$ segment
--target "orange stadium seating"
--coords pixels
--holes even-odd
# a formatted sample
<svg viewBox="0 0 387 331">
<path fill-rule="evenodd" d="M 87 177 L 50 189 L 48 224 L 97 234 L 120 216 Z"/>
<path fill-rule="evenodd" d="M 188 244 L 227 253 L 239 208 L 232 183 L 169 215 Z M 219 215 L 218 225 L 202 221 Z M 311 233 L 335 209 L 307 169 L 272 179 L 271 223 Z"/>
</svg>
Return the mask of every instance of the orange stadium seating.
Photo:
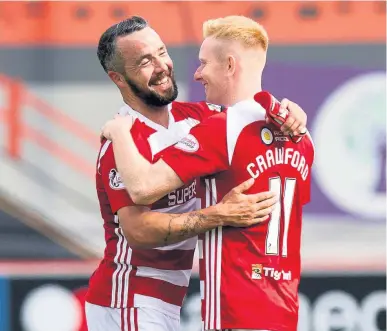
<svg viewBox="0 0 387 331">
<path fill-rule="evenodd" d="M 201 28 L 203 20 L 233 14 L 242 14 L 259 20 L 268 30 L 272 43 L 276 44 L 335 43 L 377 43 L 384 42 L 386 35 L 385 25 L 386 3 L 378 1 L 356 2 L 252 2 L 210 2 L 166 1 L 162 2 L 0 2 L 0 45 L 7 46 L 29 45 L 94 46 L 103 30 L 112 24 L 130 15 L 141 15 L 148 19 L 169 46 L 196 44 L 201 40 Z M 368 22 L 366 27 L 358 22 Z"/>
</svg>

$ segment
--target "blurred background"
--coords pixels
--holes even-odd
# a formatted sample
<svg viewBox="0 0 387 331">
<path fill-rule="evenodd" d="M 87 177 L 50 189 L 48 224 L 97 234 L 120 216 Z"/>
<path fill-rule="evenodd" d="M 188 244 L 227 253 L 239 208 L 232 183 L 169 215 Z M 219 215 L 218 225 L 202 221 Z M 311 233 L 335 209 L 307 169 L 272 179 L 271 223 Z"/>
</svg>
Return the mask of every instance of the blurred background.
<svg viewBox="0 0 387 331">
<path fill-rule="evenodd" d="M 300 314 L 299 331 L 386 331 L 386 3 L 381 1 L 282 2 L 66 2 L 12 1 L 0 4 L 0 331 L 87 331 L 81 308 L 89 277 L 96 266 L 104 248 L 103 230 L 94 185 L 95 165 L 99 144 L 99 129 L 103 123 L 114 115 L 122 103 L 119 92 L 105 74 L 97 59 L 96 48 L 99 37 L 107 27 L 131 15 L 140 15 L 146 18 L 166 43 L 174 63 L 181 100 L 198 101 L 204 99 L 203 87 L 193 81 L 201 35 L 202 21 L 235 13 L 251 17 L 266 26 L 270 39 L 268 62 L 263 81 L 264 87 L 279 98 L 286 97 L 300 104 L 308 114 L 308 125 L 315 142 L 316 160 L 313 172 L 312 201 L 305 209 L 303 237 L 303 277 L 300 288 Z M 196 262 L 193 276 L 182 314 L 182 331 L 200 331 L 200 296 Z"/>
</svg>

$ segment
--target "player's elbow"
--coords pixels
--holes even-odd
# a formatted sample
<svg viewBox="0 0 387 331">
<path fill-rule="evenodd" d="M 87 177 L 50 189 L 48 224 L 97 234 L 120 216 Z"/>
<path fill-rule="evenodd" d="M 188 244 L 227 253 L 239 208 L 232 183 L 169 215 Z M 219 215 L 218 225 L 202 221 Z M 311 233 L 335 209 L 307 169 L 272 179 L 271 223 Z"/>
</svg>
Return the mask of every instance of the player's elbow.
<svg viewBox="0 0 387 331">
<path fill-rule="evenodd" d="M 128 244 L 132 248 L 139 249 L 154 248 L 160 245 L 155 241 L 152 235 L 152 227 L 147 220 L 147 211 L 149 211 L 149 208 L 138 207 L 134 206 L 127 206 L 118 210 L 118 214 L 119 222 L 125 238 Z"/>
<path fill-rule="evenodd" d="M 133 249 L 148 249 L 157 247 L 158 245 L 149 241 L 149 239 L 144 232 L 145 231 L 139 231 L 131 229 L 130 231 L 126 230 L 124 230 L 124 235 L 126 239 L 129 246 Z"/>
<path fill-rule="evenodd" d="M 151 191 L 144 187 L 135 190 L 130 193 L 131 198 L 133 202 L 137 205 L 149 205 L 157 201 L 157 197 L 155 197 L 153 196 Z"/>
</svg>

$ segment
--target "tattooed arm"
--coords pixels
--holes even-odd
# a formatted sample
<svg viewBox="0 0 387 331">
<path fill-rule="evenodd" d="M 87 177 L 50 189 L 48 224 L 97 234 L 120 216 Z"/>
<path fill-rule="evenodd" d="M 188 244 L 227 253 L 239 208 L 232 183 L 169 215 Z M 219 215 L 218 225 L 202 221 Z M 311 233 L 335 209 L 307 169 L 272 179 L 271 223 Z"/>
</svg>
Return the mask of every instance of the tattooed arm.
<svg viewBox="0 0 387 331">
<path fill-rule="evenodd" d="M 137 248 L 152 248 L 164 246 L 180 242 L 217 227 L 223 224 L 219 216 L 216 215 L 215 208 L 198 212 L 194 212 L 182 214 L 170 214 L 153 212 L 145 207 L 124 207 L 118 211 L 120 223 L 126 238 L 130 246 Z"/>
<path fill-rule="evenodd" d="M 129 245 L 138 248 L 153 248 L 168 245 L 182 241 L 220 226 L 247 227 L 266 220 L 271 212 L 277 199 L 271 192 L 264 192 L 248 195 L 242 193 L 251 186 L 254 181 L 251 180 L 243 183 L 229 192 L 219 204 L 200 210 L 182 214 L 175 214 L 159 213 L 150 211 L 148 207 L 140 206 L 128 206 L 120 209 L 118 212 L 119 221 Z"/>
</svg>

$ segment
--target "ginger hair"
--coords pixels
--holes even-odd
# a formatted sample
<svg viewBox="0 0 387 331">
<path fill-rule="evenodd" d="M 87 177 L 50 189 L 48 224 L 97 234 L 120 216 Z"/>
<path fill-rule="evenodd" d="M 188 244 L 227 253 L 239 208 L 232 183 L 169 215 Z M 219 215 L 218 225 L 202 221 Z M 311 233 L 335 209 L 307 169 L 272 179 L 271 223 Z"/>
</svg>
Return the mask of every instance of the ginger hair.
<svg viewBox="0 0 387 331">
<path fill-rule="evenodd" d="M 227 16 L 227 17 L 209 20 L 203 23 L 203 38 L 212 37 L 218 39 L 241 42 L 240 43 L 247 48 L 252 48 L 261 47 L 265 51 L 267 51 L 269 41 L 267 32 L 261 24 L 245 16 Z"/>
</svg>

